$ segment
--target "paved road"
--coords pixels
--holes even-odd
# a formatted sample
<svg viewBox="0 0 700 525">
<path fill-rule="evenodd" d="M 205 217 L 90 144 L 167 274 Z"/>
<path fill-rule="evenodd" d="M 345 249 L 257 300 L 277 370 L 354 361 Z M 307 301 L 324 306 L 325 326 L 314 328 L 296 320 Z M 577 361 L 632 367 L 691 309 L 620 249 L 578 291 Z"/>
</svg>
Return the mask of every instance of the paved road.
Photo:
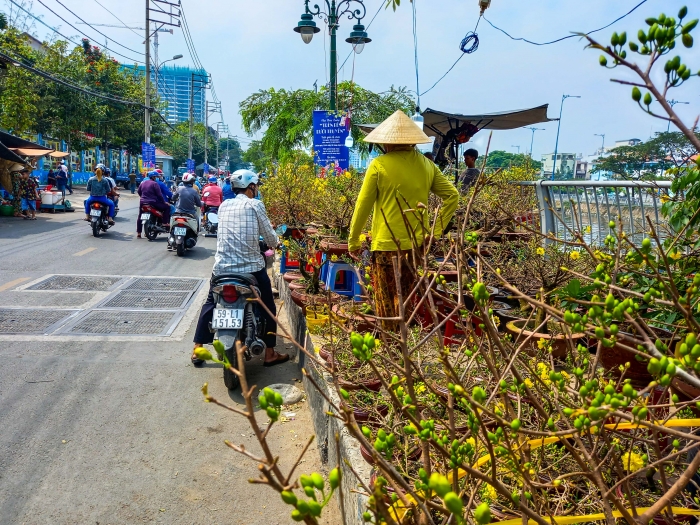
<svg viewBox="0 0 700 525">
<path fill-rule="evenodd" d="M 229 394 L 222 384 L 221 369 L 211 366 L 195 370 L 189 362 L 193 326 L 191 320 L 182 340 L 127 342 L 66 340 L 17 337 L 0 342 L 0 520 L 1 524 L 125 524 L 151 522 L 173 524 L 290 524 L 289 510 L 269 489 L 248 484 L 247 479 L 256 476 L 256 465 L 222 445 L 225 438 L 257 451 L 253 436 L 241 419 L 203 401 L 199 389 L 208 380 L 211 394 L 230 403 L 241 404 L 241 396 Z M 123 197 L 116 227 L 100 238 L 93 238 L 81 214 L 43 215 L 36 221 L 0 217 L 0 307 L 33 306 L 74 306 L 91 300 L 91 293 L 77 292 L 58 294 L 14 291 L 18 286 L 49 274 L 147 275 L 208 278 L 216 239 L 205 239 L 183 259 L 166 251 L 165 237 L 152 242 L 134 237 L 138 201 L 130 195 Z M 270 439 L 282 452 L 282 464 L 292 463 L 312 427 L 306 405 L 300 406 L 293 421 L 280 424 Z M 292 383 L 301 376 L 292 362 L 270 370 L 253 361 L 250 380 L 261 387 L 274 382 Z M 299 471 L 307 473 L 320 468 L 314 447 Z M 75 194 L 72 202 L 81 203 L 84 195 Z"/>
</svg>

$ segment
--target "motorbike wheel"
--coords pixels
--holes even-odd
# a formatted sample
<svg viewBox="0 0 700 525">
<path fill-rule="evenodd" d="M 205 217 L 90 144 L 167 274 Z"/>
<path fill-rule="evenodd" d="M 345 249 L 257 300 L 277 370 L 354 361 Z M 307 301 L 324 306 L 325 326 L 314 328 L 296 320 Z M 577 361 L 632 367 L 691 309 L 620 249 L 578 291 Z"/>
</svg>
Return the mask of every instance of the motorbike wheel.
<svg viewBox="0 0 700 525">
<path fill-rule="evenodd" d="M 232 391 L 237 389 L 240 385 L 240 381 L 237 375 L 231 372 L 228 368 L 224 368 L 223 371 L 224 383 L 228 390 Z M 230 363 L 234 368 L 238 368 L 237 357 L 236 353 L 235 348 L 227 352 L 227 356 Z"/>
<path fill-rule="evenodd" d="M 176 244 L 176 247 L 177 255 L 180 257 L 184 256 L 185 252 L 185 249 L 184 242 L 181 244 Z"/>
<path fill-rule="evenodd" d="M 93 236 L 95 237 L 99 237 L 100 235 L 100 229 L 99 222 L 97 221 L 93 221 L 91 225 L 92 227 Z"/>
<path fill-rule="evenodd" d="M 145 225 L 145 234 L 149 241 L 154 241 L 157 239 L 158 233 L 155 228 L 154 229 L 150 222 Z"/>
</svg>

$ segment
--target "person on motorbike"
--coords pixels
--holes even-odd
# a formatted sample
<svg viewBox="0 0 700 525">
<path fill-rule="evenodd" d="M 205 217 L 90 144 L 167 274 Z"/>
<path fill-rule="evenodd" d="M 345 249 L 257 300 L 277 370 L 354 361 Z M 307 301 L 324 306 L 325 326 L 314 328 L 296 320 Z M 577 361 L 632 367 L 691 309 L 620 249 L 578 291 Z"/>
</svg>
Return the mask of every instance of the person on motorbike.
<svg viewBox="0 0 700 525">
<path fill-rule="evenodd" d="M 156 180 L 160 188 L 164 198 L 168 202 L 172 200 L 172 193 L 169 187 L 164 181 L 164 173 L 159 169 L 154 170 L 157 174 L 157 178 Z"/>
<path fill-rule="evenodd" d="M 117 190 L 117 185 L 115 179 L 111 175 L 111 170 L 108 166 L 105 171 L 105 177 L 109 182 L 111 186 L 111 191 L 107 195 L 114 203 L 115 207 L 115 211 L 119 211 L 118 203 L 119 201 L 119 194 Z"/>
<path fill-rule="evenodd" d="M 235 198 L 236 194 L 233 190 L 231 183 L 230 176 L 225 179 L 224 184 L 222 188 L 222 196 L 224 201 Z"/>
<path fill-rule="evenodd" d="M 200 211 L 202 204 L 198 191 L 193 187 L 195 179 L 194 175 L 187 173 L 183 176 L 181 185 L 177 189 L 176 193 L 178 198 L 175 210 L 175 215 L 180 214 L 187 214 L 196 217 L 196 224 L 200 225 Z M 173 245 L 168 245 L 168 251 L 173 249 Z M 172 217 L 170 226 L 173 227 L 174 217 Z"/>
<path fill-rule="evenodd" d="M 157 182 L 158 174 L 155 170 L 148 173 L 148 179 L 143 181 L 139 186 L 137 191 L 140 197 L 139 213 L 137 219 L 137 238 L 141 238 L 142 227 L 141 216 L 141 209 L 144 205 L 148 205 L 160 211 L 163 215 L 162 221 L 165 228 L 168 229 L 170 221 L 170 206 L 164 197 L 161 188 Z"/>
<path fill-rule="evenodd" d="M 262 202 L 255 199 L 258 191 L 258 176 L 250 170 L 238 170 L 231 177 L 236 197 L 226 201 L 219 207 L 219 219 L 217 243 L 217 249 L 213 271 L 213 276 L 236 273 L 246 273 L 254 276 L 258 284 L 262 301 L 272 317 L 262 308 L 262 316 L 266 321 L 265 350 L 264 366 L 269 367 L 289 361 L 289 355 L 279 353 L 275 351 L 277 326 L 275 321 L 276 309 L 271 283 L 266 270 L 265 259 L 260 249 L 259 240 L 261 235 L 268 247 L 274 248 L 279 244 L 279 240 L 267 216 L 266 210 Z M 216 305 L 211 287 L 208 298 L 202 307 L 194 338 L 194 351 L 213 342 L 213 335 L 209 328 L 211 323 Z M 193 353 L 191 359 L 194 366 L 199 367 L 205 363 Z"/>
<path fill-rule="evenodd" d="M 222 189 L 218 185 L 218 180 L 216 176 L 210 176 L 207 183 L 202 190 L 202 201 L 205 207 L 209 207 L 218 208 L 223 201 L 223 196 Z"/>
<path fill-rule="evenodd" d="M 106 167 L 102 164 L 98 164 L 95 168 L 95 175 L 88 180 L 86 189 L 90 194 L 84 205 L 85 217 L 85 221 L 90 221 L 90 207 L 93 203 L 97 202 L 108 206 L 108 224 L 114 225 L 115 204 L 107 196 L 112 189 L 110 182 L 105 177 Z"/>
</svg>

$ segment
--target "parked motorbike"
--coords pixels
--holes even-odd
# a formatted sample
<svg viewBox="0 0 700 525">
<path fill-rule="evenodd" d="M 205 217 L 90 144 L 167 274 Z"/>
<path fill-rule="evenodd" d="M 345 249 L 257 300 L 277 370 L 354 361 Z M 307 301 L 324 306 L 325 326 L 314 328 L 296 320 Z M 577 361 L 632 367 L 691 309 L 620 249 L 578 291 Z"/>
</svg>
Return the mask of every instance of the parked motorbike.
<svg viewBox="0 0 700 525">
<path fill-rule="evenodd" d="M 168 230 L 163 223 L 163 213 L 155 208 L 147 204 L 143 204 L 141 207 L 141 217 L 142 227 L 144 234 L 150 241 L 154 241 L 160 233 L 167 233 Z"/>
<path fill-rule="evenodd" d="M 206 206 L 203 216 L 203 226 L 206 232 L 205 237 L 216 237 L 218 229 L 218 207 Z"/>
<path fill-rule="evenodd" d="M 252 274 L 226 274 L 213 277 L 213 285 L 212 290 L 216 306 L 214 310 L 210 329 L 215 334 L 215 338 L 223 344 L 226 357 L 231 366 L 238 369 L 238 358 L 236 350 L 236 342 L 240 341 L 241 345 L 245 347 L 245 358 L 248 360 L 265 352 L 266 346 L 262 338 L 266 332 L 265 319 L 262 315 L 262 308 L 257 301 L 252 300 L 256 295 L 260 298 L 260 292 L 257 281 Z M 224 383 L 229 390 L 235 390 L 240 385 L 238 376 L 225 367 L 223 371 Z"/>
<path fill-rule="evenodd" d="M 90 222 L 94 238 L 95 237 L 99 237 L 102 231 L 106 232 L 111 226 L 108 221 L 109 217 L 108 213 L 110 208 L 106 205 L 98 202 L 93 202 L 90 207 Z"/>
<path fill-rule="evenodd" d="M 197 242 L 199 227 L 198 218 L 194 215 L 183 213 L 177 213 L 172 216 L 171 222 L 170 235 L 168 241 L 168 250 L 175 249 L 178 256 L 183 256 L 186 250 L 194 248 Z"/>
</svg>

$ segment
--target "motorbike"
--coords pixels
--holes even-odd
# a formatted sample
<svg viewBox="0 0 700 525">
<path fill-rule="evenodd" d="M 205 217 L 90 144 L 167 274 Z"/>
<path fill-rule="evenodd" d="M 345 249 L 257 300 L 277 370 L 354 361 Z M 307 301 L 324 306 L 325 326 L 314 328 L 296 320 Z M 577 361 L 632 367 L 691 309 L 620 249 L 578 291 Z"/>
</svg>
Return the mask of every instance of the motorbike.
<svg viewBox="0 0 700 525">
<path fill-rule="evenodd" d="M 205 237 L 216 237 L 218 229 L 218 207 L 209 206 L 205 206 L 205 210 L 203 216 L 203 226 L 206 232 Z"/>
<path fill-rule="evenodd" d="M 175 249 L 178 256 L 183 256 L 186 250 L 194 248 L 197 242 L 199 226 L 198 219 L 195 215 L 184 213 L 175 213 L 171 220 L 170 235 L 168 239 L 168 250 Z"/>
<path fill-rule="evenodd" d="M 154 241 L 160 233 L 167 233 L 168 230 L 163 223 L 163 213 L 155 208 L 147 204 L 143 204 L 141 207 L 141 217 L 142 227 L 144 234 L 150 241 Z"/>
<path fill-rule="evenodd" d="M 238 341 L 245 347 L 245 357 L 246 361 L 265 352 L 266 346 L 262 338 L 266 332 L 266 326 L 265 318 L 262 314 L 262 308 L 256 300 L 250 300 L 261 296 L 257 281 L 252 274 L 226 274 L 212 277 L 212 290 L 216 306 L 214 310 L 210 329 L 215 334 L 215 338 L 223 344 L 226 357 L 232 367 L 238 368 L 238 359 L 236 345 Z M 224 366 L 223 373 L 224 383 L 229 390 L 235 390 L 240 384 L 238 376 L 231 372 L 228 368 Z"/>
<path fill-rule="evenodd" d="M 93 202 L 90 207 L 90 222 L 94 238 L 99 236 L 102 231 L 106 232 L 111 226 L 108 221 L 108 214 L 109 208 L 107 205 L 97 202 Z"/>
</svg>

